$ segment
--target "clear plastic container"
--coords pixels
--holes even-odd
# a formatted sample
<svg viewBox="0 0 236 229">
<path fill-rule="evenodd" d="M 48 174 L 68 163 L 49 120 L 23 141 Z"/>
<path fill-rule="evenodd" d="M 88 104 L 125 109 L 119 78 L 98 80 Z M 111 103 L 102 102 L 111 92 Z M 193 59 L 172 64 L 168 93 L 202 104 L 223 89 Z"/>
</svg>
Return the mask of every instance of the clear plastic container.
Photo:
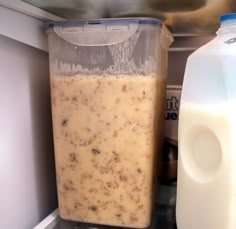
<svg viewBox="0 0 236 229">
<path fill-rule="evenodd" d="M 188 59 L 184 79 L 179 116 L 179 146 L 177 200 L 177 221 L 178 229 L 236 229 L 236 217 L 235 219 L 236 207 L 235 197 L 236 189 L 236 146 L 235 142 L 236 134 L 236 66 L 236 14 L 221 16 L 221 25 L 216 38 L 192 54 Z"/>
<path fill-rule="evenodd" d="M 49 40 L 52 110 L 59 207 L 60 216 L 64 219 L 110 225 L 140 228 L 147 227 L 150 223 L 153 197 L 154 177 L 156 173 L 156 160 L 163 135 L 164 111 L 167 62 L 167 51 L 173 37 L 163 25 L 157 19 L 143 18 L 125 19 L 111 19 L 71 22 L 56 22 L 49 25 Z"/>
</svg>

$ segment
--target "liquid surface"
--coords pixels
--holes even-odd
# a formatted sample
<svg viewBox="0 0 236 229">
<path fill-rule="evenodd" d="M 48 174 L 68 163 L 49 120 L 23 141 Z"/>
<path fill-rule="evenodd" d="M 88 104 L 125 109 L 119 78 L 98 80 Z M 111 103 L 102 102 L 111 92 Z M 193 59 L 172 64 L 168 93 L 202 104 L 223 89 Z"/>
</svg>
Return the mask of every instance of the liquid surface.
<svg viewBox="0 0 236 229">
<path fill-rule="evenodd" d="M 155 168 L 156 146 L 157 139 L 160 139 L 161 124 L 164 120 L 163 113 L 163 102 L 165 94 L 165 81 L 158 77 L 137 76 L 133 77 L 122 76 L 118 77 L 84 77 L 78 76 L 70 77 L 56 76 L 51 78 L 52 98 L 53 124 L 59 203 L 60 214 L 62 218 L 71 220 L 121 226 L 134 227 L 138 228 L 147 227 L 150 223 L 152 205 L 153 177 Z"/>
</svg>

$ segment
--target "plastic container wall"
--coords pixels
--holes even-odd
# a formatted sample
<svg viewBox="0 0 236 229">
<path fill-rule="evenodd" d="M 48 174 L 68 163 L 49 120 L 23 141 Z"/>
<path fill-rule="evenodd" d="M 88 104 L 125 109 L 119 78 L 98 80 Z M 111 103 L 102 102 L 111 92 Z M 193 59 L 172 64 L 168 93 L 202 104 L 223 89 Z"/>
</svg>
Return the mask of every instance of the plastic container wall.
<svg viewBox="0 0 236 229">
<path fill-rule="evenodd" d="M 62 27 L 56 24 L 53 30 L 49 30 L 49 41 L 51 74 L 58 75 L 63 74 L 70 75 L 83 74 L 88 75 L 92 74 L 109 75 L 130 74 L 128 75 L 142 74 L 146 75 L 153 74 L 163 75 L 166 71 L 167 63 L 166 52 L 171 41 L 172 37 L 165 27 L 151 25 L 139 24 L 138 20 L 132 19 L 130 24 L 121 24 L 126 20 L 121 20 L 115 26 L 109 23 L 105 24 L 84 24 L 77 26 Z"/>
<path fill-rule="evenodd" d="M 172 40 L 170 33 L 158 20 L 148 18 L 144 19 L 120 19 L 54 23 L 49 30 L 50 69 L 51 77 L 52 108 L 55 152 L 60 216 L 65 219 L 102 224 L 140 228 L 147 227 L 150 223 L 155 179 L 157 167 L 157 159 L 163 135 L 164 111 L 167 61 L 167 50 Z"/>
</svg>

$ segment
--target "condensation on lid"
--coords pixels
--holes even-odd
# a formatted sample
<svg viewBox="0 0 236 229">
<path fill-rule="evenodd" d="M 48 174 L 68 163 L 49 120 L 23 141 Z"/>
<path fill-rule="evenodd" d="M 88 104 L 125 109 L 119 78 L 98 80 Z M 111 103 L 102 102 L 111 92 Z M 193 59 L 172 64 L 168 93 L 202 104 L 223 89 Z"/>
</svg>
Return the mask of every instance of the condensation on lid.
<svg viewBox="0 0 236 229">
<path fill-rule="evenodd" d="M 47 27 L 48 28 L 52 28 L 56 26 L 65 27 L 73 27 L 89 25 L 98 26 L 98 27 L 101 25 L 116 25 L 140 24 L 144 24 L 156 26 L 161 27 L 162 23 L 159 19 L 152 18 L 148 18 L 138 17 L 136 18 L 122 18 L 102 19 L 85 20 L 71 21 L 64 21 L 48 22 L 46 23 Z"/>
<path fill-rule="evenodd" d="M 225 14 L 220 16 L 220 21 L 223 22 L 229 20 L 236 20 L 236 13 L 233 13 L 229 14 Z"/>
</svg>

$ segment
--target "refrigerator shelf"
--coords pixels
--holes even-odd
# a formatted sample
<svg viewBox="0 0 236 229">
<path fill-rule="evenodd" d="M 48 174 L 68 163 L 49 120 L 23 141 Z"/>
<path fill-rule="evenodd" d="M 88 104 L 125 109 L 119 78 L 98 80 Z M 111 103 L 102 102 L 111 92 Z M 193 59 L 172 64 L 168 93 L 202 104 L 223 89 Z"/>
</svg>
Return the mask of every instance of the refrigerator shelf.
<svg viewBox="0 0 236 229">
<path fill-rule="evenodd" d="M 49 12 L 43 10 L 39 8 L 24 2 L 20 0 L 0 0 L 0 5 L 19 12 L 29 16 L 31 16 L 38 19 L 46 21 L 51 20 L 53 21 L 64 20 L 63 18 L 55 15 Z"/>
</svg>

